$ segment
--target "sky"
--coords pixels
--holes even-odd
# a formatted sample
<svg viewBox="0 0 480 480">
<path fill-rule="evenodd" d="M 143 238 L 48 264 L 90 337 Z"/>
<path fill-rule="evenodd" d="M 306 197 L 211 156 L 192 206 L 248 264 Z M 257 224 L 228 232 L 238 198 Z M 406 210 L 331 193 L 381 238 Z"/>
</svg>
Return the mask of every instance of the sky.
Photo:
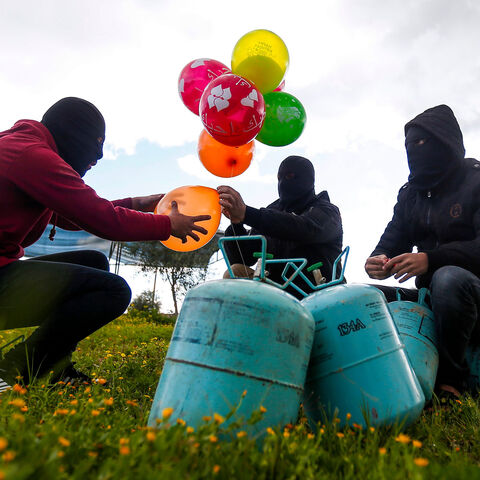
<svg viewBox="0 0 480 480">
<path fill-rule="evenodd" d="M 463 131 L 467 156 L 480 156 L 480 56 L 476 54 L 480 44 L 480 3 L 474 0 L 346 0 L 250 1 L 235 2 L 175 0 L 53 0 L 10 2 L 0 1 L 0 132 L 21 118 L 39 119 L 48 107 L 63 96 L 78 96 L 93 102 L 105 116 L 107 127 L 104 159 L 84 177 L 86 182 L 107 199 L 167 192 L 181 185 L 201 185 L 213 187 L 227 183 L 240 192 L 248 206 L 263 207 L 277 198 L 276 173 L 281 160 L 292 154 L 307 156 L 316 168 L 316 192 L 327 190 L 333 203 L 341 209 L 345 244 L 351 247 L 345 275 L 350 282 L 370 282 L 362 267 L 390 219 L 397 193 L 408 177 L 403 128 L 406 122 L 427 108 L 444 103 L 452 107 Z M 198 58 L 213 58 L 229 66 L 233 48 L 242 35 L 256 29 L 269 29 L 281 37 L 289 50 L 290 64 L 285 77 L 285 91 L 300 99 L 308 116 L 303 135 L 287 147 L 269 147 L 256 142 L 256 154 L 248 171 L 232 179 L 217 178 L 204 169 L 197 156 L 197 141 L 203 127 L 200 120 L 183 105 L 177 90 L 179 72 L 189 62 Z M 149 286 L 150 280 L 125 269 L 120 271 L 132 285 L 134 296 Z M 224 268 L 219 261 L 209 274 L 209 279 L 218 276 Z M 228 221 L 223 218 L 220 228 L 226 228 Z"/>
</svg>

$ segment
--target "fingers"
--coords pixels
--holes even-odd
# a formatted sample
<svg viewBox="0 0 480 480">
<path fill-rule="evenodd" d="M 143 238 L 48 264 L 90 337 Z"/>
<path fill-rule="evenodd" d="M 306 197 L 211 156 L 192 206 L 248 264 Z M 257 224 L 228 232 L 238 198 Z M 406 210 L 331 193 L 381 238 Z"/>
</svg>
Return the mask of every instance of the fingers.
<svg viewBox="0 0 480 480">
<path fill-rule="evenodd" d="M 210 220 L 211 218 L 211 216 L 209 215 L 198 215 L 200 216 L 195 216 L 191 217 L 193 222 L 196 223 L 196 222 Z"/>
<path fill-rule="evenodd" d="M 192 227 L 192 231 L 194 230 L 200 232 L 198 233 L 206 234 L 209 232 L 204 228 L 200 226 L 198 226 L 194 224 Z"/>
</svg>

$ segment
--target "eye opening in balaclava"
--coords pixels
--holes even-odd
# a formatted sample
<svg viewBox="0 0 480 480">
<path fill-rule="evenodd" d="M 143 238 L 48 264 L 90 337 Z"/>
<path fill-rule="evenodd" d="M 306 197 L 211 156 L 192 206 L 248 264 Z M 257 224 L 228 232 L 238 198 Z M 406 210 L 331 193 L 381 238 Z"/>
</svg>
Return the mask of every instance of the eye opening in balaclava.
<svg viewBox="0 0 480 480">
<path fill-rule="evenodd" d="M 105 137 L 105 122 L 101 113 L 91 102 L 75 97 L 67 97 L 58 101 L 45 112 L 41 122 L 51 133 L 55 141 L 59 154 L 82 178 L 88 169 L 95 164 L 103 155 L 103 145 Z"/>
<path fill-rule="evenodd" d="M 425 129 L 416 125 L 412 125 L 407 131 L 405 143 L 410 174 L 408 180 L 411 185 L 419 190 L 428 190 L 433 188 L 440 184 L 450 173 L 455 168 L 456 164 L 453 153 L 450 148 Z"/>
<path fill-rule="evenodd" d="M 315 195 L 315 174 L 313 164 L 306 158 L 299 156 L 289 156 L 283 160 L 279 167 L 278 174 L 278 182 L 279 204 L 282 210 L 298 213 L 300 213 Z"/>
</svg>

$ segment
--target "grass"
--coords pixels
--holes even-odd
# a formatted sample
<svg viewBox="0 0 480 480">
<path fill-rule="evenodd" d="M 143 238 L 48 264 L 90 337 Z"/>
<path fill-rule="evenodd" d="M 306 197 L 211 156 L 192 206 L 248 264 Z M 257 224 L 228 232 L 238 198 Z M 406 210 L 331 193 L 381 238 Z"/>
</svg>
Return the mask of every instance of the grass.
<svg viewBox="0 0 480 480">
<path fill-rule="evenodd" d="M 176 424 L 164 429 L 147 429 L 146 423 L 172 331 L 172 326 L 155 324 L 133 316 L 124 316 L 81 342 L 75 355 L 79 369 L 99 379 L 100 384 L 107 378 L 109 387 L 99 385 L 75 387 L 60 384 L 48 386 L 40 380 L 27 387 L 20 385 L 0 396 L 0 479 L 137 479 L 198 479 L 202 478 L 281 479 L 419 479 L 423 478 L 468 479 L 480 478 L 480 402 L 468 396 L 450 405 L 436 404 L 405 432 L 394 429 L 362 429 L 353 424 L 340 431 L 335 422 L 321 426 L 317 435 L 312 434 L 302 417 L 297 424 L 271 430 L 260 445 L 243 433 L 241 425 L 235 432 L 222 430 L 221 419 L 205 421 L 205 425 L 195 431 L 187 425 Z M 1 332 L 1 344 L 18 335 L 18 331 Z M 162 423 L 169 424 L 168 411 Z"/>
</svg>

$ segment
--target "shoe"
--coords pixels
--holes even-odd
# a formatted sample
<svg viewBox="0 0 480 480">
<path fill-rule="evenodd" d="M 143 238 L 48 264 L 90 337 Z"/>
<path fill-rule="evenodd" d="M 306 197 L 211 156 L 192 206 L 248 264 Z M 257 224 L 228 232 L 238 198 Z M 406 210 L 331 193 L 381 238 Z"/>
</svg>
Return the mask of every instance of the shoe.
<svg viewBox="0 0 480 480">
<path fill-rule="evenodd" d="M 12 386 L 4 380 L 1 377 L 0 380 L 0 393 L 2 393 L 7 390 L 11 388 L 12 388 Z"/>
<path fill-rule="evenodd" d="M 92 378 L 85 374 L 79 371 L 78 372 L 71 362 L 69 365 L 64 368 L 60 374 L 50 379 L 50 383 L 55 383 L 62 382 L 66 384 L 69 383 L 72 385 L 89 385 L 93 384 Z"/>
</svg>

